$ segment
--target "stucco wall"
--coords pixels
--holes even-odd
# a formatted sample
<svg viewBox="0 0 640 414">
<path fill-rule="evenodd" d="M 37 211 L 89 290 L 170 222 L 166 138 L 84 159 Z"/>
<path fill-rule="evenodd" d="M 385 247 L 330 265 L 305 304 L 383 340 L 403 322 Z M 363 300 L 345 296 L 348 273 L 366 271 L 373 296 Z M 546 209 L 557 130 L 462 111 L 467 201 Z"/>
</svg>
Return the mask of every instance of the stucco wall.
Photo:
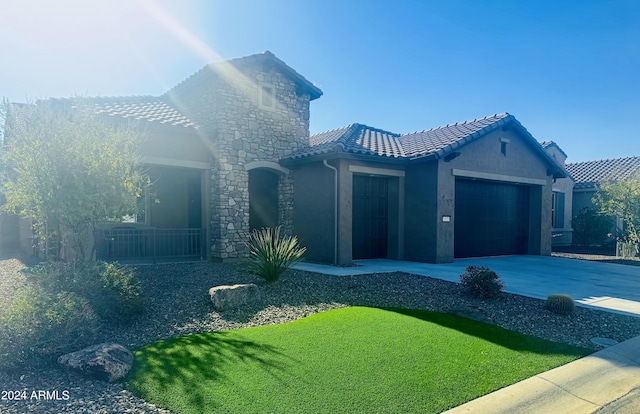
<svg viewBox="0 0 640 414">
<path fill-rule="evenodd" d="M 143 129 L 145 129 L 146 139 L 140 148 L 140 155 L 148 158 L 170 160 L 189 161 L 205 163 L 209 164 L 216 151 L 213 140 L 207 136 L 207 131 L 176 126 L 164 125 L 159 126 L 150 124 Z"/>
<path fill-rule="evenodd" d="M 574 217 L 583 209 L 588 207 L 593 209 L 594 207 L 592 200 L 595 194 L 595 190 L 591 189 L 586 191 L 581 189 L 573 191 L 573 195 L 572 216 Z"/>
<path fill-rule="evenodd" d="M 573 194 L 574 181 L 570 178 L 565 178 L 561 179 L 557 179 L 552 185 L 552 191 L 564 193 L 564 198 L 565 202 L 564 209 L 564 227 L 553 227 L 552 232 L 553 236 L 552 241 L 552 245 L 557 246 L 567 246 L 572 244 L 572 235 L 573 231 L 572 227 L 573 215 L 573 201 L 574 197 Z"/>
<path fill-rule="evenodd" d="M 297 236 L 301 245 L 307 248 L 304 258 L 308 261 L 323 263 L 333 263 L 334 257 L 334 172 L 319 162 L 302 165 L 295 168 L 294 173 L 295 184 L 293 201 L 294 209 L 294 232 Z"/>
<path fill-rule="evenodd" d="M 437 200 L 438 184 L 438 161 L 433 161 L 428 163 L 414 164 L 407 167 L 405 179 L 405 229 L 404 256 L 406 260 L 424 262 L 436 262 L 437 252 L 437 221 L 438 205 Z"/>
<path fill-rule="evenodd" d="M 447 262 L 453 259 L 455 215 L 455 186 L 454 170 L 495 174 L 495 179 L 510 182 L 521 178 L 544 181 L 544 185 L 525 183 L 531 187 L 530 219 L 529 228 L 530 235 L 529 244 L 529 253 L 548 255 L 551 251 L 551 190 L 552 178 L 546 174 L 548 166 L 539 154 L 536 154 L 532 143 L 513 130 L 497 130 L 458 149 L 460 155 L 449 162 L 438 160 L 438 206 L 436 214 L 437 249 L 434 262 Z M 447 214 L 452 214 L 452 223 L 445 223 L 438 219 Z M 509 140 L 506 144 L 506 155 L 501 152 L 503 139 Z"/>
</svg>

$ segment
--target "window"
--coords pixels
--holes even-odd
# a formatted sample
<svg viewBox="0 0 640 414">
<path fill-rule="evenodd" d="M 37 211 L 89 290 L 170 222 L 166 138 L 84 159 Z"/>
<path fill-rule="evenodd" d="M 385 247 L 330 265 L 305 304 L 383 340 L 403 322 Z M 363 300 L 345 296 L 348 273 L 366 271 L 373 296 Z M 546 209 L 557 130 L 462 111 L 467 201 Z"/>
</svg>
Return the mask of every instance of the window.
<svg viewBox="0 0 640 414">
<path fill-rule="evenodd" d="M 136 212 L 123 216 L 122 223 L 145 223 L 147 215 L 147 192 L 146 190 L 140 195 L 142 196 L 137 197 L 136 203 L 137 207 Z"/>
<path fill-rule="evenodd" d="M 507 154 L 507 144 L 510 143 L 510 139 L 508 138 L 502 138 L 500 139 L 501 145 L 501 152 L 503 156 L 506 156 Z"/>
<path fill-rule="evenodd" d="M 557 229 L 564 228 L 564 214 L 565 194 L 562 192 L 555 192 L 555 190 L 552 194 L 552 227 Z"/>
<path fill-rule="evenodd" d="M 259 92 L 258 97 L 259 107 L 267 109 L 275 109 L 275 88 L 273 85 L 261 83 L 258 87 Z"/>
</svg>

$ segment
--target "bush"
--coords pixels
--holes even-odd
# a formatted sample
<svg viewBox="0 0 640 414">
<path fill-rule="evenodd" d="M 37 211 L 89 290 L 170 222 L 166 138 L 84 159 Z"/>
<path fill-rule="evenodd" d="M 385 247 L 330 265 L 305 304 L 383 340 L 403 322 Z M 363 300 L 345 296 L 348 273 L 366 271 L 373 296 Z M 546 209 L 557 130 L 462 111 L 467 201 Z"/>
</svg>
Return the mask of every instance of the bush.
<svg viewBox="0 0 640 414">
<path fill-rule="evenodd" d="M 499 276 L 493 271 L 486 267 L 469 266 L 460 277 L 460 283 L 465 293 L 471 296 L 486 298 L 496 297 L 505 287 Z"/>
<path fill-rule="evenodd" d="M 49 357 L 77 350 L 77 347 L 87 346 L 95 337 L 98 326 L 98 320 L 87 300 L 72 292 L 51 293 L 40 287 L 28 286 L 19 291 L 10 306 L 0 319 L 0 368 L 9 369 L 18 367 L 22 364 L 33 361 L 37 358 Z"/>
<path fill-rule="evenodd" d="M 144 304 L 141 285 L 135 280 L 135 275 L 130 268 L 116 264 L 103 262 L 78 261 L 66 263 L 44 263 L 24 270 L 29 282 L 54 293 L 67 292 L 72 292 L 87 300 L 98 317 L 105 322 L 127 322 L 133 317 L 144 310 Z"/>
<path fill-rule="evenodd" d="M 568 315 L 572 313 L 575 309 L 575 303 L 572 298 L 568 295 L 562 294 L 553 294 L 547 297 L 545 304 L 545 308 L 550 311 L 557 314 L 564 315 Z"/>
<path fill-rule="evenodd" d="M 250 256 L 248 260 L 248 267 L 250 271 L 265 279 L 268 283 L 272 283 L 278 280 L 284 271 L 294 264 L 301 260 L 306 248 L 299 246 L 296 236 L 280 235 L 280 225 L 274 229 L 270 228 L 263 228 L 260 230 L 255 230 L 249 235 L 249 240 L 246 244 L 250 251 Z"/>
<path fill-rule="evenodd" d="M 580 246 L 601 246 L 607 242 L 607 234 L 611 231 L 613 224 L 611 218 L 601 214 L 591 208 L 585 207 L 576 216 L 573 221 L 573 243 Z"/>
</svg>

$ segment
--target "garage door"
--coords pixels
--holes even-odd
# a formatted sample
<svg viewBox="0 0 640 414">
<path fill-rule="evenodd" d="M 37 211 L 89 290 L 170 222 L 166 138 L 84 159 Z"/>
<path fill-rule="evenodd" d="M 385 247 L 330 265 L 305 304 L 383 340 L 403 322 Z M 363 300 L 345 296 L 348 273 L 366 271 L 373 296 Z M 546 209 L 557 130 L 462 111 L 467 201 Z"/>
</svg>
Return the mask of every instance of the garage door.
<svg viewBox="0 0 640 414">
<path fill-rule="evenodd" d="M 456 258 L 500 255 L 523 254 L 528 253 L 529 213 L 529 188 L 525 186 L 491 182 L 456 179 L 455 211 L 454 254 Z"/>
<path fill-rule="evenodd" d="M 352 254 L 354 259 L 387 258 L 388 217 L 388 182 L 387 178 L 353 175 L 353 220 L 352 237 L 353 249 Z"/>
</svg>

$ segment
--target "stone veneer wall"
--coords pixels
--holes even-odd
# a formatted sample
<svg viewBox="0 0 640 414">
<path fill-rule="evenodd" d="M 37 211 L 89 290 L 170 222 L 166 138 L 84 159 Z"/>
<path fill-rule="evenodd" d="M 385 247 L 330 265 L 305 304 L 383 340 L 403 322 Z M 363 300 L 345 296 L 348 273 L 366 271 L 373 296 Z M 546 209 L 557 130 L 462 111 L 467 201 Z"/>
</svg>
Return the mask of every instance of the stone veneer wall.
<svg viewBox="0 0 640 414">
<path fill-rule="evenodd" d="M 262 62 L 241 66 L 237 72 L 225 70 L 224 77 L 211 70 L 210 76 L 196 75 L 199 86 L 185 85 L 181 94 L 180 85 L 173 93 L 193 111 L 197 111 L 196 118 L 201 120 L 206 117 L 206 123 L 212 131 L 212 139 L 219 156 L 212 160 L 211 179 L 211 255 L 213 259 L 231 259 L 245 256 L 247 252 L 244 242 L 249 232 L 249 208 L 248 175 L 245 165 L 255 161 L 270 161 L 276 163 L 287 154 L 300 148 L 308 143 L 309 131 L 309 93 L 298 90 L 294 82 L 280 72 L 275 66 Z M 290 171 L 286 176 L 279 175 L 279 219 L 284 231 L 293 232 L 293 175 Z M 258 104 L 259 88 L 263 83 L 275 89 L 276 104 L 274 108 L 264 108 Z"/>
</svg>

